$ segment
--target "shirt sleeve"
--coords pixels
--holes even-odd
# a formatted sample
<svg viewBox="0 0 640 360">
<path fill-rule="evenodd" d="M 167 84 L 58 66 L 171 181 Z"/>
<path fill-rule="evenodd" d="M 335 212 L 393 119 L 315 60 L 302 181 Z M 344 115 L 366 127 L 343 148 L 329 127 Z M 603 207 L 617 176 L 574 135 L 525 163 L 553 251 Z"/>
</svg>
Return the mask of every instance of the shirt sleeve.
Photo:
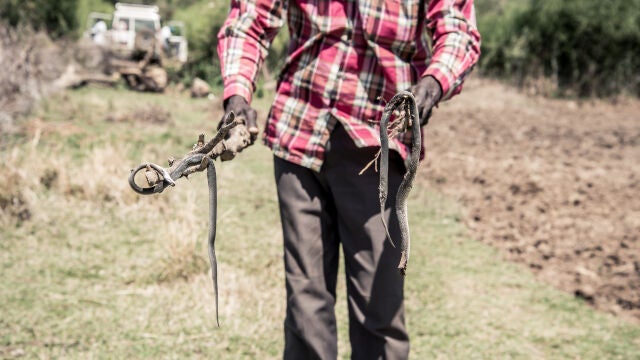
<svg viewBox="0 0 640 360">
<path fill-rule="evenodd" d="M 240 95 L 250 102 L 254 91 L 257 75 L 266 57 L 271 43 L 283 25 L 283 0 L 232 0 L 229 13 L 227 18 L 218 34 L 218 42 L 217 51 L 221 66 L 221 71 L 224 84 L 223 98 L 226 99 L 233 95 Z"/>
<path fill-rule="evenodd" d="M 432 38 L 432 55 L 431 62 L 422 76 L 432 75 L 442 86 L 442 100 L 445 100 L 460 92 L 464 79 L 472 70 L 480 55 L 480 35 L 477 29 L 473 0 L 433 0 L 429 2 L 427 13 L 427 28 Z"/>
</svg>

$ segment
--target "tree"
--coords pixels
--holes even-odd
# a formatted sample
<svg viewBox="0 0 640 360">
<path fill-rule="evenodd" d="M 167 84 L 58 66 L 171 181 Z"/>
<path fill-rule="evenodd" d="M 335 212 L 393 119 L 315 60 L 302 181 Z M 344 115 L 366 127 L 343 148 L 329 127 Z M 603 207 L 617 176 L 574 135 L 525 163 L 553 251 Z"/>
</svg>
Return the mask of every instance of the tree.
<svg viewBox="0 0 640 360">
<path fill-rule="evenodd" d="M 58 0 L 54 1 L 44 0 L 3 0 L 0 4 L 0 18 L 8 22 L 10 26 L 16 27 L 20 25 L 28 26 L 38 30 L 46 30 L 52 38 L 58 38 L 67 35 L 76 30 L 79 24 L 76 15 L 76 8 L 78 4 L 78 0 Z"/>
</svg>

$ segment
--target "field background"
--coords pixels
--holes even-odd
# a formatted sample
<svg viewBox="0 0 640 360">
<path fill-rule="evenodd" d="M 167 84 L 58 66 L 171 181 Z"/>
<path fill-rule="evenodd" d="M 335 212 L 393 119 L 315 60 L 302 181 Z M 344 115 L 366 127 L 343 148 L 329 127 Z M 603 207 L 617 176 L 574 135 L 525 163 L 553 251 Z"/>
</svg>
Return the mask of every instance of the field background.
<svg viewBox="0 0 640 360">
<path fill-rule="evenodd" d="M 184 154 L 202 132 L 211 134 L 220 116 L 219 102 L 190 99 L 187 94 L 171 90 L 163 95 L 144 94 L 94 87 L 59 93 L 48 99 L 4 142 L 0 155 L 2 215 L 0 265 L 3 280 L 0 286 L 0 356 L 6 358 L 182 358 L 260 359 L 279 358 L 282 348 L 282 323 L 285 307 L 281 240 L 270 152 L 260 144 L 248 149 L 232 162 L 218 164 L 219 184 L 218 250 L 220 267 L 221 328 L 216 327 L 206 251 L 207 192 L 204 174 L 197 174 L 159 195 L 144 198 L 131 192 L 126 181 L 130 169 L 143 161 L 163 163 L 168 156 Z M 476 240 L 466 225 L 469 211 L 462 199 L 439 187 L 438 167 L 431 162 L 422 166 L 421 183 L 412 193 L 409 209 L 414 240 L 406 296 L 408 324 L 412 340 L 412 358 L 510 358 L 631 359 L 640 357 L 640 327 L 636 321 L 596 311 L 586 301 L 539 281 L 529 267 L 509 262 L 505 254 Z M 495 106 L 538 108 L 540 99 L 512 92 L 508 87 L 487 80 L 471 79 L 467 93 L 440 107 L 429 127 L 451 126 L 465 118 L 468 103 L 480 119 L 493 119 L 496 128 L 513 122 L 507 117 L 489 117 Z M 344 286 L 341 281 L 337 299 L 341 359 L 349 357 Z M 269 98 L 256 101 L 262 119 L 266 115 Z M 509 101 L 491 104 L 494 91 L 503 92 Z M 437 155 L 444 160 L 465 148 L 449 148 L 448 153 Z M 597 102 L 579 105 L 586 109 L 609 105 Z M 638 106 L 634 99 L 624 106 Z M 432 137 L 436 151 L 439 137 Z"/>
</svg>

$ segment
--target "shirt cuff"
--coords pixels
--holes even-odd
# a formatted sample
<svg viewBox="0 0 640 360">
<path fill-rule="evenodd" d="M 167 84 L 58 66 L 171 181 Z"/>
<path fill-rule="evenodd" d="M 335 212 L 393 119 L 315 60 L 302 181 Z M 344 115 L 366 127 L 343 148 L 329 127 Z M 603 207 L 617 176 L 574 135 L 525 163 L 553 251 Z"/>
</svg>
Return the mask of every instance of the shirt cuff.
<svg viewBox="0 0 640 360">
<path fill-rule="evenodd" d="M 440 100 L 441 101 L 445 100 L 449 98 L 459 91 L 458 86 L 459 88 L 460 83 L 449 67 L 444 64 L 435 62 L 435 63 L 432 62 L 427 69 L 423 75 L 423 77 L 429 75 L 434 77 L 439 83 L 441 87 L 442 93 Z"/>
<path fill-rule="evenodd" d="M 225 82 L 223 94 L 223 101 L 234 95 L 238 95 L 243 97 L 249 103 L 251 103 L 253 91 L 253 82 L 241 76 L 237 76 L 237 77 L 226 79 Z"/>
</svg>

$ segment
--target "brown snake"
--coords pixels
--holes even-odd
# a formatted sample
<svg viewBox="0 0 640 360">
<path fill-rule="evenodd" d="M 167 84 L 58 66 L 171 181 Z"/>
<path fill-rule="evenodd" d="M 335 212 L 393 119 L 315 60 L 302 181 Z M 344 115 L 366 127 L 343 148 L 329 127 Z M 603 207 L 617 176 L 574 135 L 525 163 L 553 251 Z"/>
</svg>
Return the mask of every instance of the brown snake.
<svg viewBox="0 0 640 360">
<path fill-rule="evenodd" d="M 384 215 L 388 193 L 389 143 L 389 120 L 394 111 L 402 107 L 405 116 L 392 125 L 392 133 L 396 133 L 410 128 L 412 133 L 412 145 L 407 165 L 407 169 L 396 196 L 395 212 L 399 222 L 401 237 L 400 243 L 401 257 L 398 267 L 401 274 L 405 275 L 409 258 L 410 236 L 407 209 L 407 201 L 418 167 L 421 149 L 421 141 L 420 122 L 415 99 L 412 93 L 408 91 L 403 91 L 396 94 L 385 106 L 380 124 L 380 140 L 381 144 L 380 163 L 380 178 L 379 189 L 380 213 L 384 228 L 389 239 L 394 247 L 396 247 L 389 233 L 387 224 Z"/>
</svg>

